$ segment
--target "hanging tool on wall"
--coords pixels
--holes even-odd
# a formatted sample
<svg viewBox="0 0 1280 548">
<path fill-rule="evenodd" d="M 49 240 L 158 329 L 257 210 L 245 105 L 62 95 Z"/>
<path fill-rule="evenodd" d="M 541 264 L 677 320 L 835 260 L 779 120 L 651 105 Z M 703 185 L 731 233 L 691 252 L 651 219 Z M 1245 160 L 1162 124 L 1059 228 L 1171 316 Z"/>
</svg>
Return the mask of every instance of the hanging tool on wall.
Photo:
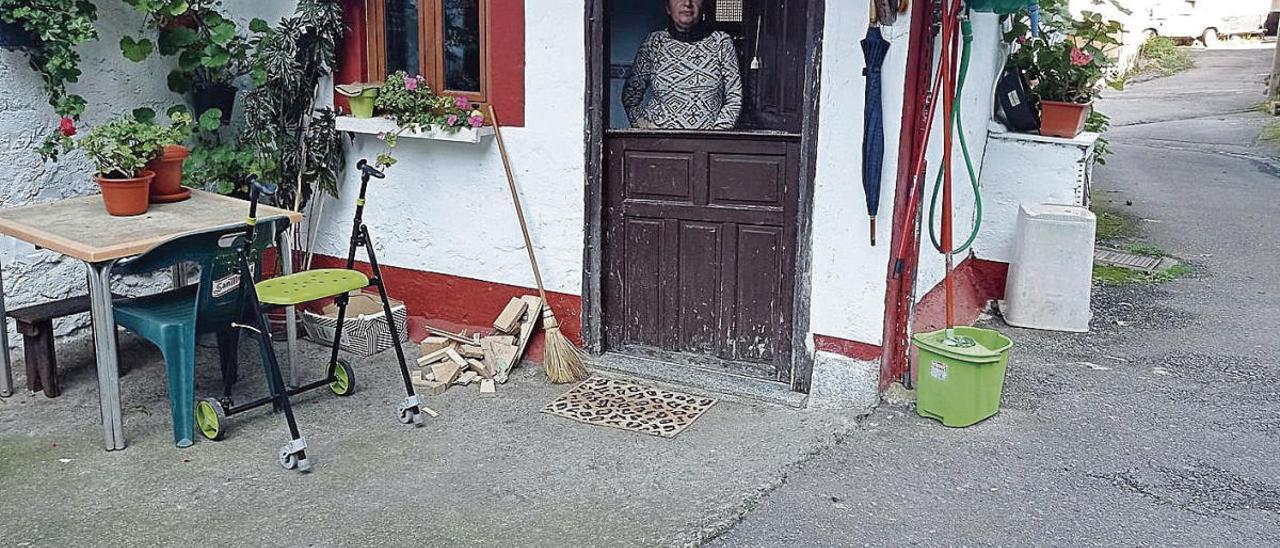
<svg viewBox="0 0 1280 548">
<path fill-rule="evenodd" d="M 884 126 L 882 82 L 882 67 L 890 46 L 883 36 L 878 15 L 891 14 L 896 17 L 894 0 L 872 0 L 870 7 L 870 20 L 866 36 L 860 43 L 865 59 L 863 74 L 866 79 L 864 117 L 864 129 L 862 145 L 862 180 L 869 219 L 870 244 L 876 246 L 876 221 L 880 200 L 884 154 Z M 888 9 L 882 11 L 882 5 L 887 5 Z"/>
</svg>

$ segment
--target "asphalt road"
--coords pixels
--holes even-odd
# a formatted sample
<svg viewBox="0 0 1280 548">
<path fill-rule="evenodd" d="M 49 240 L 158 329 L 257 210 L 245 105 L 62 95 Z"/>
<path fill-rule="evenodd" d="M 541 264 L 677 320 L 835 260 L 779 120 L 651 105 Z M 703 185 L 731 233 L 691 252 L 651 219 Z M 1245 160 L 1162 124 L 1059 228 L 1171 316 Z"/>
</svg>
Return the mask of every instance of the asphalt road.
<svg viewBox="0 0 1280 548">
<path fill-rule="evenodd" d="M 1257 109 L 1273 53 L 1268 49 L 1196 52 L 1197 69 L 1139 84 L 1103 100 L 1098 107 L 1113 117 L 1114 158 L 1096 170 L 1095 200 L 1136 218 L 1136 232 L 1128 240 L 1163 247 L 1195 267 L 1191 276 L 1158 286 L 1095 287 L 1093 331 L 1080 335 L 1022 330 L 991 322 L 1016 341 L 1001 413 L 969 429 L 952 430 L 916 416 L 910 406 L 884 406 L 865 421 L 862 429 L 798 467 L 739 524 L 713 541 L 712 546 L 1005 545 L 1275 545 L 1280 543 L 1280 469 L 1273 464 L 1280 444 L 1280 344 L 1280 259 L 1280 179 L 1276 145 L 1257 141 L 1260 129 L 1271 120 Z"/>
</svg>

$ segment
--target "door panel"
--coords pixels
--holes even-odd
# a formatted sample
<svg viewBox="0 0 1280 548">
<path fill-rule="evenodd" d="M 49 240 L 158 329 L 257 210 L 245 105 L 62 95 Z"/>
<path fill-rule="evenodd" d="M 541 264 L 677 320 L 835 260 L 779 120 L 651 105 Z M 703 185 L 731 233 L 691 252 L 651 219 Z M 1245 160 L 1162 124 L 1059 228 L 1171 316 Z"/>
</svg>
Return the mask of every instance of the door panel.
<svg viewBox="0 0 1280 548">
<path fill-rule="evenodd" d="M 790 381 L 791 335 L 798 139 L 788 135 L 706 133 L 687 137 L 660 133 L 618 132 L 606 137 L 605 224 L 605 349 L 781 381 Z"/>
</svg>

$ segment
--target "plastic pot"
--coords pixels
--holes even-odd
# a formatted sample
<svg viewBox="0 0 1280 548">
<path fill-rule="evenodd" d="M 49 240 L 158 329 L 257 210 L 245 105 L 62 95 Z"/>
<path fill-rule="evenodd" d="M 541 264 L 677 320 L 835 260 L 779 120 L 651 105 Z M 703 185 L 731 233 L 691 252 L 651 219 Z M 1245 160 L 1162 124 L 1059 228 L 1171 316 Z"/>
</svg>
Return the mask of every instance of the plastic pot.
<svg viewBox="0 0 1280 548">
<path fill-rule="evenodd" d="M 105 207 L 109 214 L 115 216 L 131 216 L 144 213 L 148 210 L 150 185 L 156 174 L 149 170 L 144 170 L 139 177 L 124 179 L 114 179 L 94 176 L 100 186 Z"/>
<path fill-rule="evenodd" d="M 364 89 L 359 95 L 348 97 L 349 104 L 354 117 L 359 118 L 372 118 L 374 114 L 374 106 L 377 95 L 378 97 L 379 88 L 371 88 Z"/>
<path fill-rule="evenodd" d="M 150 193 L 151 197 L 160 196 L 168 196 L 178 194 L 185 190 L 181 186 L 184 162 L 189 155 L 188 147 L 176 144 L 165 145 L 162 155 L 147 164 L 147 169 L 154 172 L 155 176 L 150 187 Z"/>
<path fill-rule="evenodd" d="M 34 36 L 21 25 L 17 23 L 8 23 L 0 20 L 0 48 L 11 50 L 25 50 L 34 46 Z"/>
<path fill-rule="evenodd" d="M 1044 136 L 1067 138 L 1074 138 L 1082 132 L 1091 110 L 1091 103 L 1084 104 L 1041 100 L 1041 123 L 1040 134 Z"/>
<path fill-rule="evenodd" d="M 212 108 L 217 108 L 221 110 L 221 120 L 223 125 L 230 124 L 236 96 L 238 90 L 232 85 L 225 83 L 216 83 L 195 88 L 192 92 L 192 100 L 197 120 L 203 113 Z"/>
</svg>

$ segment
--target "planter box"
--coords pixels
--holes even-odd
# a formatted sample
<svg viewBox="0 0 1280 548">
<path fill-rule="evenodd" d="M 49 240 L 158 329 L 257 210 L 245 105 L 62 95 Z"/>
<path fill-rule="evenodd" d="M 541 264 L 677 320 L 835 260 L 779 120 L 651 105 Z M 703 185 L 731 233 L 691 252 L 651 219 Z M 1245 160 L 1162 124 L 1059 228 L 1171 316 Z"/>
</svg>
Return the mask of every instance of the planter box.
<svg viewBox="0 0 1280 548">
<path fill-rule="evenodd" d="M 343 324 L 342 349 L 360 356 L 366 356 L 378 353 L 391 347 L 393 343 L 386 316 L 379 297 L 372 293 L 360 293 L 351 296 Z M 309 311 L 303 311 L 303 325 L 310 338 L 326 345 L 331 345 L 335 337 L 337 326 L 337 304 L 328 304 L 320 315 Z M 391 298 L 392 311 L 402 344 L 408 340 L 407 325 L 407 310 L 405 304 Z"/>
<path fill-rule="evenodd" d="M 494 132 L 493 126 L 483 126 L 479 128 L 464 128 L 452 133 L 435 127 L 425 131 L 405 131 L 399 134 L 399 138 L 423 139 L 469 143 L 479 143 L 483 138 L 493 136 Z M 335 126 L 338 131 L 371 135 L 395 133 L 401 129 L 393 120 L 383 117 L 359 118 L 352 116 L 338 116 L 335 122 Z"/>
</svg>

